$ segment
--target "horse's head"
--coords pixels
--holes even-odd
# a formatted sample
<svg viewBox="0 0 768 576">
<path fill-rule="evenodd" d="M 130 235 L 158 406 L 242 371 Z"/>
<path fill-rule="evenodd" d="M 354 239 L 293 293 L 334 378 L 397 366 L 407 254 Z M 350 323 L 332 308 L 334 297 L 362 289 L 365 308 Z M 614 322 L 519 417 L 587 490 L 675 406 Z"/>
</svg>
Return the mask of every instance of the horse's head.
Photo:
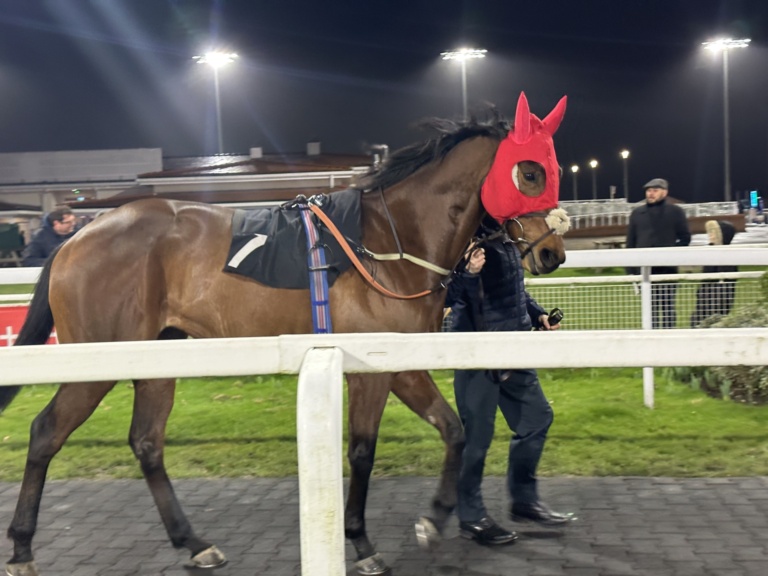
<svg viewBox="0 0 768 576">
<path fill-rule="evenodd" d="M 493 162 L 481 190 L 482 203 L 488 214 L 500 223 L 523 214 L 556 208 L 558 203 L 560 172 L 552 138 L 562 120 L 565 111 L 566 97 L 562 98 L 550 114 L 543 120 L 531 114 L 525 94 L 521 93 L 517 107 L 514 126 L 499 145 Z"/>
<path fill-rule="evenodd" d="M 481 190 L 482 203 L 489 215 L 500 223 L 504 224 L 510 237 L 520 243 L 525 267 L 533 274 L 546 274 L 557 268 L 565 259 L 562 235 L 568 228 L 568 218 L 563 210 L 557 210 L 560 174 L 552 137 L 559 126 L 565 111 L 566 97 L 562 98 L 550 114 L 542 120 L 531 113 L 524 93 L 520 93 L 514 125 L 497 149 L 495 158 Z"/>
<path fill-rule="evenodd" d="M 567 213 L 561 207 L 546 211 L 534 212 L 515 217 L 505 222 L 504 227 L 508 235 L 519 247 L 523 264 L 526 270 L 535 275 L 553 273 L 566 259 L 563 236 L 569 227 L 569 219 Z"/>
</svg>

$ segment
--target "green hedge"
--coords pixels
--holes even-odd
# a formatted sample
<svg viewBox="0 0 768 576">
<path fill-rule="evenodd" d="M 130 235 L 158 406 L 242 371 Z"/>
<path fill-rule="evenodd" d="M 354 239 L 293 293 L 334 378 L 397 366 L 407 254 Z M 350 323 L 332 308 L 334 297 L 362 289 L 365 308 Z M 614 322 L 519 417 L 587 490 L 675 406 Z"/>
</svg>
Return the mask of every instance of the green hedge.
<svg viewBox="0 0 768 576">
<path fill-rule="evenodd" d="M 727 366 L 725 367 L 695 367 L 673 368 L 669 369 L 671 377 L 687 383 L 694 388 L 703 390 L 712 396 L 752 404 L 768 404 L 768 366 Z M 759 280 L 760 290 L 759 300 L 751 306 L 741 306 L 728 316 L 714 316 L 704 321 L 699 328 L 735 328 L 764 327 L 768 326 L 768 273 L 764 273 Z"/>
</svg>

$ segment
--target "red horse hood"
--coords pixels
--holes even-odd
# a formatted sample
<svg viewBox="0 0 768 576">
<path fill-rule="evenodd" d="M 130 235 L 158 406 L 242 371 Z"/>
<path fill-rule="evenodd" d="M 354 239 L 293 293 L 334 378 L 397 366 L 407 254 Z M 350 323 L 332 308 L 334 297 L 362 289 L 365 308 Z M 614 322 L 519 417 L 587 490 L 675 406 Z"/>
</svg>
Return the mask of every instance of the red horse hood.
<svg viewBox="0 0 768 576">
<path fill-rule="evenodd" d="M 481 190 L 481 200 L 487 212 L 495 219 L 500 222 L 528 213 L 557 207 L 558 203 L 560 174 L 552 137 L 559 126 L 565 112 L 567 97 L 563 97 L 545 119 L 541 120 L 530 112 L 525 94 L 521 93 L 518 102 L 514 126 L 498 147 L 494 161 Z M 524 161 L 536 162 L 544 168 L 546 176 L 546 185 L 544 191 L 536 197 L 525 196 L 515 184 L 513 173 L 517 164 Z"/>
</svg>

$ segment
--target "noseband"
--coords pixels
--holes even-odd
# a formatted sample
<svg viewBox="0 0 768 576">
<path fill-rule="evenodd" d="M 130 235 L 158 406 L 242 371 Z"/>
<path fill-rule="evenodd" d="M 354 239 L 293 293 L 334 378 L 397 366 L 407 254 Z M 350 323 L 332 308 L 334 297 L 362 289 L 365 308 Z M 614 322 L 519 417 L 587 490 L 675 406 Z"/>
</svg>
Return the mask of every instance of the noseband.
<svg viewBox="0 0 768 576">
<path fill-rule="evenodd" d="M 525 218 L 536 217 L 546 217 L 547 213 L 543 211 L 529 213 L 512 219 L 511 222 L 513 222 L 519 226 L 521 231 L 519 239 L 515 240 L 510 239 L 513 243 L 525 246 L 520 255 L 523 261 L 539 243 L 543 241 L 556 232 L 555 228 L 550 227 L 548 231 L 532 242 L 525 238 L 525 232 L 523 224 L 521 221 Z"/>
</svg>

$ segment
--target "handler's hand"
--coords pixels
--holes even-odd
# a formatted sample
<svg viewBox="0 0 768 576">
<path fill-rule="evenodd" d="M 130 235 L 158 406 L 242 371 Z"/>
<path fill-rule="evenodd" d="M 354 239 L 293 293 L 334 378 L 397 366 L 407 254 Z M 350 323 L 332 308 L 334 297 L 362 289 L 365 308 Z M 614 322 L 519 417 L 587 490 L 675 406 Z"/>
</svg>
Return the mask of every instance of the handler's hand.
<svg viewBox="0 0 768 576">
<path fill-rule="evenodd" d="M 552 331 L 560 329 L 561 325 L 560 323 L 556 324 L 552 327 L 549 323 L 547 314 L 543 314 L 539 316 L 539 321 L 541 325 L 540 330 L 545 331 Z"/>
<path fill-rule="evenodd" d="M 468 251 L 469 256 L 469 260 L 466 267 L 467 272 L 471 274 L 476 274 L 481 271 L 485 263 L 485 254 L 483 248 L 474 248 L 470 247 Z"/>
</svg>

